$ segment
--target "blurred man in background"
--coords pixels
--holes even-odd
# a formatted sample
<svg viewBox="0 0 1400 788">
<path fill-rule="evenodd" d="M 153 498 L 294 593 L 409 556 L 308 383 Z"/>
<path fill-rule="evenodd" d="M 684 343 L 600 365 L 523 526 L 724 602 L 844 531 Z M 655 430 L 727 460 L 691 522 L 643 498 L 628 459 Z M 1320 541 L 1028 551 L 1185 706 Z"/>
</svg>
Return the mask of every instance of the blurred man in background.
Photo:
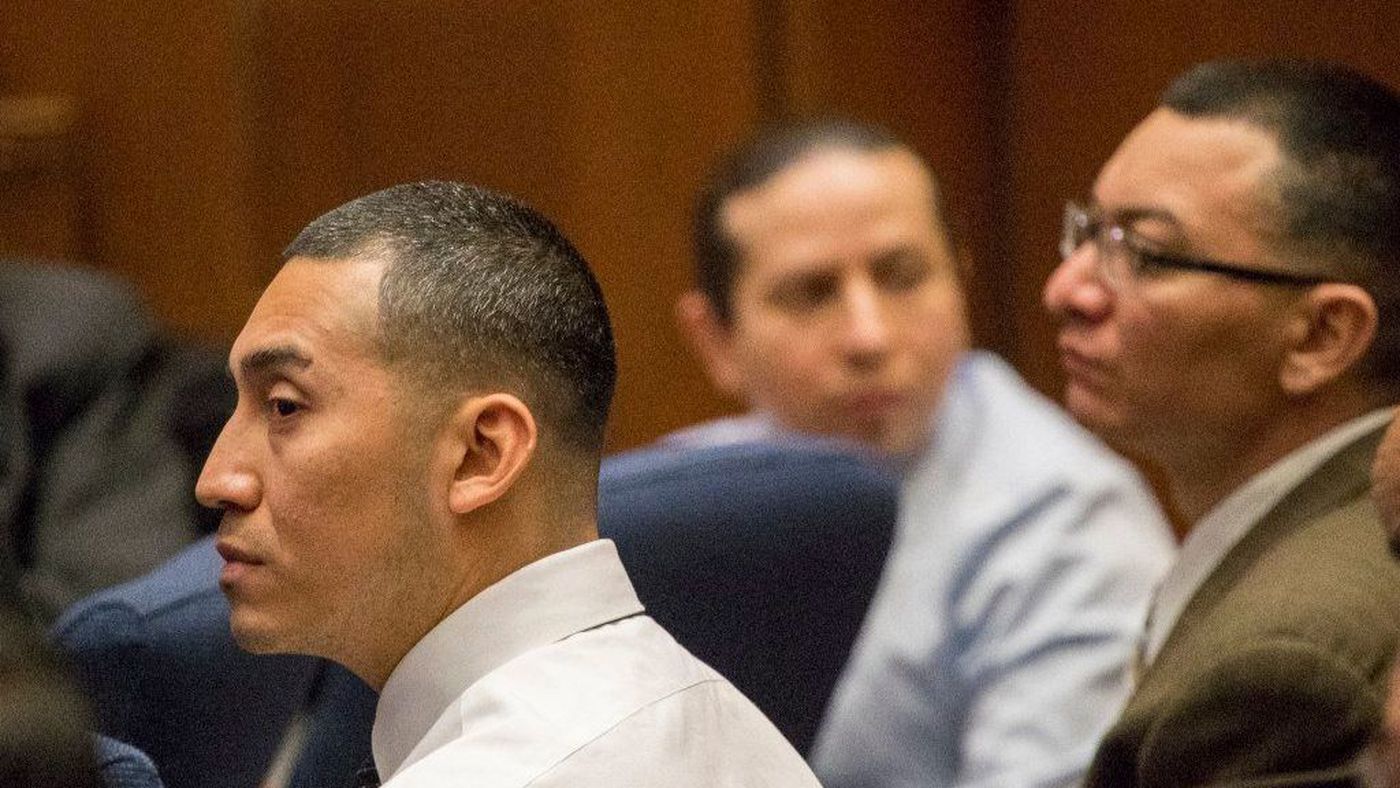
<svg viewBox="0 0 1400 788">
<path fill-rule="evenodd" d="M 47 624 L 77 598 L 149 571 L 216 524 L 202 515 L 189 489 L 231 403 L 231 392 L 217 352 L 179 341 L 160 331 L 129 285 L 88 268 L 0 260 L 0 573 L 15 578 L 27 608 Z"/>
</svg>

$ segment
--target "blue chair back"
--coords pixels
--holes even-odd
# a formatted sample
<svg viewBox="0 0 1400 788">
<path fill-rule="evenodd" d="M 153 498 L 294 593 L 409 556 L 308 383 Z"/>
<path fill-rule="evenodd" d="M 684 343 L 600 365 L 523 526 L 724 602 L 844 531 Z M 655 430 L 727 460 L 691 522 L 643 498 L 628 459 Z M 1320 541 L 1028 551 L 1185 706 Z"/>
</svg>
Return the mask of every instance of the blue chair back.
<svg viewBox="0 0 1400 788">
<path fill-rule="evenodd" d="M 804 755 L 808 750 L 873 595 L 893 533 L 897 503 L 897 481 L 889 474 L 829 445 L 752 443 L 701 449 L 649 448 L 608 458 L 601 475 L 599 523 L 600 535 L 613 540 L 648 612 L 682 644 L 744 691 Z"/>
</svg>

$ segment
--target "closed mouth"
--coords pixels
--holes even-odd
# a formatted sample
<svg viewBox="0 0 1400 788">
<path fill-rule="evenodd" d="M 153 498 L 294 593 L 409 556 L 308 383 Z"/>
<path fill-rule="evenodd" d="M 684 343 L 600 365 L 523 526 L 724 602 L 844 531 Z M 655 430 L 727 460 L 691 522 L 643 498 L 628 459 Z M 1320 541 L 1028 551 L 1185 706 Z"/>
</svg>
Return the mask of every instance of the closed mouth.
<svg viewBox="0 0 1400 788">
<path fill-rule="evenodd" d="M 853 394 L 843 398 L 843 407 L 848 413 L 870 415 L 882 415 L 902 404 L 906 398 L 899 393 L 889 390 L 877 390 Z"/>
<path fill-rule="evenodd" d="M 263 562 L 250 552 L 227 541 L 220 540 L 216 544 L 216 551 L 225 562 L 233 563 L 259 564 Z"/>
<path fill-rule="evenodd" d="M 1061 364 L 1067 374 L 1072 377 L 1093 376 L 1102 376 L 1106 371 L 1109 365 L 1100 358 L 1077 349 L 1071 342 L 1062 339 L 1057 343 L 1060 354 Z"/>
</svg>

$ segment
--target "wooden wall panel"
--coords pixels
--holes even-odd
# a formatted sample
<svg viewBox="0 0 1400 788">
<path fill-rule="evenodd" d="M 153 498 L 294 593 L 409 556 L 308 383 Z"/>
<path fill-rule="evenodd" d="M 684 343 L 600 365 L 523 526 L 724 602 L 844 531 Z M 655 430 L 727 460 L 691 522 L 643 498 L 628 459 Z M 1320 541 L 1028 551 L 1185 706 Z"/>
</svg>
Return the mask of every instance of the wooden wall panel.
<svg viewBox="0 0 1400 788">
<path fill-rule="evenodd" d="M 557 214 L 597 269 L 611 309 L 619 347 L 620 379 L 611 432 L 613 448 L 645 443 L 670 430 L 733 409 L 734 403 L 721 403 L 680 335 L 673 317 L 676 298 L 692 284 L 689 232 L 694 195 L 703 174 L 721 151 L 749 132 L 759 116 L 754 25 L 747 2 L 637 4 L 619 3 L 592 5 L 588 14 L 572 5 L 568 58 L 573 67 L 566 144 L 575 177 L 564 185 L 569 203 Z"/>
<path fill-rule="evenodd" d="M 42 92 L 30 94 L 0 95 L 0 196 L 0 255 L 41 259 L 72 259 L 82 256 L 84 249 L 75 154 L 76 144 L 76 113 L 70 99 L 60 93 Z"/>
<path fill-rule="evenodd" d="M 86 66 L 81 96 L 91 139 L 85 156 L 94 231 L 99 241 L 95 251 L 103 266 L 136 280 L 168 321 L 177 328 L 213 338 L 230 339 L 242 323 L 261 284 L 250 272 L 258 229 L 251 220 L 249 109 L 246 99 L 245 5 L 241 0 L 220 0 L 183 4 L 178 15 L 162 4 L 133 0 L 106 0 L 100 3 L 79 3 L 94 30 L 92 56 Z"/>
<path fill-rule="evenodd" d="M 619 449 L 736 406 L 717 400 L 672 324 L 672 303 L 689 282 L 688 222 L 694 190 L 713 157 L 764 118 L 786 113 L 837 112 L 875 120 L 910 140 L 940 171 L 978 274 L 969 287 L 978 340 L 1006 353 L 1043 389 L 1055 390 L 1060 378 L 1038 289 L 1053 264 L 1061 201 L 1084 192 L 1096 169 L 1172 76 L 1194 61 L 1225 54 L 1286 54 L 1339 58 L 1400 82 L 1400 6 L 1385 0 L 1346 3 L 1116 0 L 1072 7 L 1052 0 L 877 0 L 856 4 L 825 0 L 734 0 L 654 4 L 440 0 L 214 0 L 171 7 L 134 0 L 8 0 L 0 17 L 0 94 L 47 93 L 72 96 L 78 111 L 69 167 L 0 196 L 0 228 L 17 227 L 4 249 L 70 253 L 134 279 L 171 326 L 206 337 L 230 340 L 276 265 L 279 250 L 306 221 L 342 201 L 390 183 L 428 177 L 460 178 L 517 193 L 557 219 L 594 263 L 613 307 L 623 369 L 611 446 Z"/>
<path fill-rule="evenodd" d="M 90 238 L 85 220 L 79 154 L 82 148 L 76 100 L 83 58 L 75 55 L 89 51 L 86 30 L 73 10 L 45 0 L 11 0 L 0 13 L 0 255 L 72 260 L 88 255 Z"/>
<path fill-rule="evenodd" d="M 1056 247 L 1063 201 L 1086 194 L 1098 169 L 1129 130 L 1157 104 L 1157 97 L 1173 77 L 1194 63 L 1221 57 L 1302 57 L 1334 59 L 1351 64 L 1400 87 L 1400 5 L 1388 0 L 1323 3 L 1295 0 L 1243 4 L 1229 0 L 1177 0 L 1149 3 L 1125 0 L 1068 6 L 1054 0 L 1017 0 L 1014 6 L 1012 80 L 1007 151 L 1014 164 L 1004 188 L 1009 192 L 1013 233 L 1010 257 L 1018 267 L 1010 296 L 1018 306 L 1018 366 L 1042 389 L 1056 393 L 1062 384 L 1050 320 L 1039 306 L 1040 288 L 1057 261 Z"/>
<path fill-rule="evenodd" d="M 709 160 L 753 123 L 757 110 L 752 70 L 754 56 L 748 5 L 738 1 L 636 7 L 630 4 L 405 2 L 268 0 L 258 19 L 257 109 L 261 222 L 270 230 L 261 255 L 269 261 L 304 223 L 344 200 L 392 183 L 432 177 L 472 181 L 518 195 L 556 219 L 591 261 L 610 301 L 618 340 L 621 374 L 610 440 L 612 449 L 632 446 L 723 408 L 682 343 L 671 316 L 674 300 L 690 281 L 687 230 L 691 193 Z"/>
<path fill-rule="evenodd" d="M 7 44 L 0 54 L 1 89 L 17 92 L 58 91 L 74 99 L 79 117 L 72 162 L 80 196 L 76 201 L 77 253 L 96 265 L 134 280 L 166 321 L 181 331 L 226 340 L 241 322 L 255 287 L 244 275 L 255 231 L 248 221 L 247 165 L 240 19 L 245 2 L 222 0 L 182 5 L 178 15 L 165 6 L 134 0 L 107 0 L 103 2 L 15 0 L 7 3 L 2 31 Z"/>
<path fill-rule="evenodd" d="M 7 0 L 0 12 L 0 92 L 11 94 L 42 92 L 74 93 L 83 79 L 84 63 L 91 51 L 90 28 L 79 4 L 71 0 Z"/>
<path fill-rule="evenodd" d="M 270 258 L 310 219 L 352 197 L 402 181 L 434 178 L 467 180 L 531 197 L 543 208 L 553 190 L 548 188 L 564 165 L 552 134 L 566 96 L 565 63 L 550 49 L 560 37 L 557 15 L 516 13 L 512 4 L 474 4 L 469 11 L 457 2 L 272 2 L 265 3 L 259 25 L 259 133 L 265 220 L 269 227 Z"/>
</svg>

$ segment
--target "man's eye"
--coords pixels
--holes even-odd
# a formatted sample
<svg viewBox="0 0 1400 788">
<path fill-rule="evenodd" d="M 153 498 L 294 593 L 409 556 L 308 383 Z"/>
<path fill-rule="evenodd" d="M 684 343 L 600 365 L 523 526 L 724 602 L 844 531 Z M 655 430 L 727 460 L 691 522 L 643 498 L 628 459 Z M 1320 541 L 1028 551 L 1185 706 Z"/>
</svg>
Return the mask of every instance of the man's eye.
<svg viewBox="0 0 1400 788">
<path fill-rule="evenodd" d="M 1160 274 L 1172 268 L 1168 261 L 1169 257 L 1149 251 L 1142 251 L 1137 253 L 1138 263 L 1138 271 L 1141 275 L 1150 276 Z"/>
<path fill-rule="evenodd" d="M 772 302 L 781 308 L 796 312 L 810 311 L 818 308 L 835 297 L 838 287 L 836 280 L 830 277 L 813 277 L 789 282 L 775 291 L 771 298 Z"/>
<path fill-rule="evenodd" d="M 281 418 L 289 417 L 297 413 L 302 408 L 299 404 L 292 400 L 283 398 L 273 398 L 269 400 L 269 406 L 273 414 Z"/>
<path fill-rule="evenodd" d="M 1157 250 L 1151 242 L 1132 232 L 1125 232 L 1123 236 L 1123 246 L 1130 254 L 1136 270 L 1140 274 L 1149 276 L 1158 274 L 1172 267 L 1168 262 L 1173 256 Z"/>
<path fill-rule="evenodd" d="M 919 256 L 911 254 L 902 254 L 881 262 L 875 269 L 875 278 L 880 287 L 889 292 L 900 292 L 910 290 L 923 283 L 931 273 L 932 267 L 929 262 Z"/>
</svg>

